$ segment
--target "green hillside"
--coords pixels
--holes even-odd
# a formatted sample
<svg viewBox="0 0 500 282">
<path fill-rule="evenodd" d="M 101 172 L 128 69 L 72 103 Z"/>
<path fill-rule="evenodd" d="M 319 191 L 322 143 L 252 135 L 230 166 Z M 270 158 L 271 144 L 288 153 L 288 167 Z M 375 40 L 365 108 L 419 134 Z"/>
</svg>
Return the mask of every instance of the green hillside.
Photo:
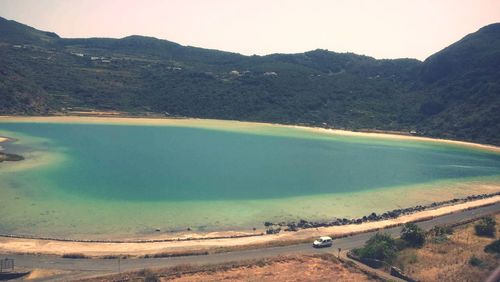
<svg viewBox="0 0 500 282">
<path fill-rule="evenodd" d="M 276 54 L 265 56 L 244 56 L 239 54 L 184 46 L 168 41 L 149 37 L 131 36 L 120 39 L 99 38 L 77 39 L 63 39 L 53 33 L 40 31 L 18 23 L 0 18 L 0 114 L 34 115 L 47 114 L 75 107 L 133 112 L 167 112 L 172 115 L 179 116 L 302 124 L 351 129 L 416 130 L 421 135 L 443 137 L 495 144 L 500 144 L 500 23 L 487 26 L 421 62 L 413 59 L 381 60 L 349 53 L 337 53 L 324 50 L 318 50 L 297 54 Z"/>
</svg>

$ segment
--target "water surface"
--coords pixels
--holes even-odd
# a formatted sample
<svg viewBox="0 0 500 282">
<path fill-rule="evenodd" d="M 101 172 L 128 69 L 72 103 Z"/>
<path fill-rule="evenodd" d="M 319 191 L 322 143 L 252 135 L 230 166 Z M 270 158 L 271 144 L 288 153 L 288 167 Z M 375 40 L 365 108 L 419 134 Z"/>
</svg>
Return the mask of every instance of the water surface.
<svg viewBox="0 0 500 282">
<path fill-rule="evenodd" d="M 338 216 L 360 216 L 375 210 L 379 212 L 405 205 L 421 204 L 436 199 L 473 194 L 479 191 L 496 191 L 500 173 L 500 154 L 435 143 L 326 135 L 293 128 L 270 128 L 256 125 L 241 130 L 235 122 L 234 129 L 216 130 L 212 128 L 172 126 L 121 125 L 94 123 L 0 123 L 0 135 L 18 138 L 18 142 L 5 145 L 6 149 L 26 155 L 28 159 L 23 163 L 0 163 L 0 190 L 3 194 L 0 208 L 3 218 L 0 222 L 0 233 L 9 233 L 67 237 L 110 236 L 131 236 L 149 233 L 156 228 L 164 230 L 183 230 L 188 227 L 197 230 L 215 230 L 260 228 L 265 220 L 295 220 L 299 218 L 323 220 Z"/>
</svg>

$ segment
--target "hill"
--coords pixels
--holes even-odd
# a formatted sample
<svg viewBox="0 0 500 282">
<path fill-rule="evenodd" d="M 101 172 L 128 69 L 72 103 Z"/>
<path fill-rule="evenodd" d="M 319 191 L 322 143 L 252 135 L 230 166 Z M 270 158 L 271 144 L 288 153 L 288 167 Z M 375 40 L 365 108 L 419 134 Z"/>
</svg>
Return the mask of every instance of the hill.
<svg viewBox="0 0 500 282">
<path fill-rule="evenodd" d="M 0 95 L 3 101 L 0 105 L 0 114 L 40 115 L 63 111 L 68 108 L 85 108 L 126 111 L 135 113 L 156 112 L 178 116 L 301 124 L 350 129 L 415 130 L 422 135 L 500 144 L 499 86 L 500 36 L 499 23 L 487 26 L 428 58 L 423 62 L 412 59 L 380 60 L 350 53 L 337 53 L 324 50 L 317 50 L 296 54 L 275 54 L 264 56 L 244 56 L 239 54 L 179 45 L 173 42 L 140 36 L 131 36 L 120 39 L 100 38 L 76 39 L 64 39 L 51 32 L 40 31 L 19 23 L 0 18 Z"/>
<path fill-rule="evenodd" d="M 500 24 L 493 24 L 482 28 L 476 32 L 467 36 L 425 60 L 420 72 L 420 78 L 423 83 L 421 90 L 416 94 L 425 94 L 428 102 L 421 108 L 426 117 L 423 122 L 430 134 L 461 139 L 487 141 L 498 145 L 500 141 Z"/>
</svg>

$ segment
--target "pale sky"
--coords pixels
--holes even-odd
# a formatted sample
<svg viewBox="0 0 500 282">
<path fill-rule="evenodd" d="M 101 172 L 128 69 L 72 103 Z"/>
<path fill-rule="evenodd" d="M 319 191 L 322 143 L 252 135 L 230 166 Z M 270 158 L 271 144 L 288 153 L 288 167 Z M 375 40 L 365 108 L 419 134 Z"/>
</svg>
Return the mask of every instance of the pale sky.
<svg viewBox="0 0 500 282">
<path fill-rule="evenodd" d="M 119 38 L 134 34 L 152 36 L 186 45 L 241 53 L 245 55 L 279 53 L 298 53 L 319 48 L 339 52 L 351 52 L 381 58 L 397 58 L 406 57 L 423 59 L 485 25 L 500 21 L 500 0 L 307 0 L 145 0 L 139 1 L 123 0 L 0 0 L 0 16 L 32 26 L 38 29 L 55 32 L 63 37 L 108 37 Z"/>
</svg>

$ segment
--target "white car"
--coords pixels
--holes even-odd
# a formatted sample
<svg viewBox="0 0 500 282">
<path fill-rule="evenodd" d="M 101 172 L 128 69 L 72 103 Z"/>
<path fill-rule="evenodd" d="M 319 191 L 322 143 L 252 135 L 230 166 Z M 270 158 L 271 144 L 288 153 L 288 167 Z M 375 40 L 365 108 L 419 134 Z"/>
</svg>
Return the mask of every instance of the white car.
<svg viewBox="0 0 500 282">
<path fill-rule="evenodd" d="M 323 236 L 313 242 L 313 247 L 317 248 L 326 247 L 331 247 L 333 243 L 332 240 L 332 238 L 327 236 Z"/>
</svg>

